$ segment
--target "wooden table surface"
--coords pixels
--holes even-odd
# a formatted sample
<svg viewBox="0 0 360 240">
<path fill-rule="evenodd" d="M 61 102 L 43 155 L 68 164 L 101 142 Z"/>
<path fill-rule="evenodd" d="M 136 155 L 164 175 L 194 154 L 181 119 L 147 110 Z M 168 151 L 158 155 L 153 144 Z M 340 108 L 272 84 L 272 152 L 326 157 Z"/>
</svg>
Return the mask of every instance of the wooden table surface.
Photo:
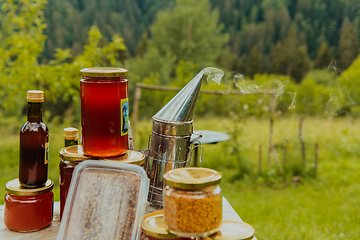
<svg viewBox="0 0 360 240">
<path fill-rule="evenodd" d="M 23 233 L 15 232 L 8 229 L 4 224 L 4 205 L 0 205 L 0 239 L 5 240 L 47 240 L 56 239 L 58 232 L 60 224 L 60 217 L 59 202 L 54 202 L 54 217 L 52 223 L 47 227 L 41 230 L 35 232 Z M 223 219 L 226 220 L 242 221 L 242 220 L 228 202 L 225 197 L 223 200 Z M 148 213 L 159 210 L 148 205 L 145 212 Z M 252 240 L 256 240 L 255 236 Z"/>
</svg>

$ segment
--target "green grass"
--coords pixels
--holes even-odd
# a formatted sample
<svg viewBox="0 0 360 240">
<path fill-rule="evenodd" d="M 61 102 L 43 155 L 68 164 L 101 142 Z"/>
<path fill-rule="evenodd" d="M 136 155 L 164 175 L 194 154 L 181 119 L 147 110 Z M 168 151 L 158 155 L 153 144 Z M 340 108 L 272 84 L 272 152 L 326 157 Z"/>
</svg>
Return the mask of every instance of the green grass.
<svg viewBox="0 0 360 240">
<path fill-rule="evenodd" d="M 360 168 L 359 154 L 360 138 L 360 123 L 355 119 L 337 119 L 305 118 L 303 124 L 303 135 L 306 147 L 307 171 L 303 174 L 300 143 L 297 135 L 299 119 L 295 117 L 274 119 L 274 142 L 276 146 L 276 151 L 269 166 L 267 162 L 267 158 L 269 135 L 269 119 L 250 119 L 242 120 L 218 118 L 195 119 L 194 130 L 210 130 L 226 132 L 231 136 L 230 140 L 216 144 L 204 144 L 204 158 L 200 166 L 216 169 L 224 175 L 221 185 L 224 195 L 243 220 L 254 226 L 257 238 L 265 240 L 299 239 L 337 239 L 357 239 L 360 234 L 360 183 L 358 175 Z M 18 171 L 18 129 L 22 124 L 12 120 L 8 125 L 0 122 L 0 134 L 5 137 L 0 139 L 0 146 L 1 156 L 0 183 L 3 187 L 7 181 L 17 177 Z M 55 183 L 55 200 L 59 201 L 58 175 L 59 151 L 63 146 L 62 128 L 72 125 L 68 122 L 63 124 L 55 121 L 48 124 L 50 131 L 50 153 L 49 176 Z M 151 131 L 152 121 L 139 121 L 135 137 L 135 149 L 145 149 L 149 135 Z M 315 142 L 319 144 L 319 164 L 316 178 L 312 176 L 314 161 Z M 258 145 L 262 143 L 262 173 L 258 174 Z M 285 144 L 288 148 L 287 161 L 285 168 L 282 164 Z M 292 178 L 294 174 L 301 177 L 301 183 L 293 183 Z M 0 195 L 5 196 L 4 188 L 0 188 Z"/>
</svg>

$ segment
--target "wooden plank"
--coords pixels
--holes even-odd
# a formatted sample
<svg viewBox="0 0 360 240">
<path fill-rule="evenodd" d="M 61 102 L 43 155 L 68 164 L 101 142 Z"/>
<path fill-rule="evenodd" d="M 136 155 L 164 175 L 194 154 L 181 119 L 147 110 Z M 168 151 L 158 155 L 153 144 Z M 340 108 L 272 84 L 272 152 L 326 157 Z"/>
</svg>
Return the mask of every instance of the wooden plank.
<svg viewBox="0 0 360 240">
<path fill-rule="evenodd" d="M 47 240 L 56 239 L 58 232 L 60 224 L 59 207 L 59 202 L 54 202 L 54 217 L 52 223 L 47 227 L 41 230 L 35 232 L 21 233 L 9 230 L 4 224 L 4 205 L 0 205 L 0 239 L 5 240 Z M 227 200 L 223 197 L 223 220 L 243 221 L 231 206 Z M 154 212 L 160 209 L 158 209 L 150 206 L 146 206 L 146 213 Z M 256 240 L 255 236 L 252 240 Z"/>
</svg>

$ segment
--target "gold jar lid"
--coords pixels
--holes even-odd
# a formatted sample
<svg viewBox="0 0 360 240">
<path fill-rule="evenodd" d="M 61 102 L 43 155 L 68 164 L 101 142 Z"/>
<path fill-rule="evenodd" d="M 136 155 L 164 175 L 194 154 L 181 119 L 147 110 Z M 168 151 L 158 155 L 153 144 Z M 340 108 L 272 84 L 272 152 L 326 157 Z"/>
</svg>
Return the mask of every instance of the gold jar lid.
<svg viewBox="0 0 360 240">
<path fill-rule="evenodd" d="M 167 227 L 164 220 L 163 210 L 160 211 L 157 211 L 146 215 L 144 216 L 144 220 L 141 225 L 142 231 L 145 235 L 161 239 L 170 239 L 174 238 L 175 239 L 179 237 L 167 231 Z"/>
<path fill-rule="evenodd" d="M 109 161 L 118 162 L 131 164 L 140 165 L 145 162 L 145 156 L 142 152 L 138 151 L 130 150 L 126 150 L 128 151 L 124 154 L 119 156 L 111 157 L 107 157 L 100 160 Z"/>
<path fill-rule="evenodd" d="M 63 135 L 64 139 L 69 140 L 74 140 L 78 139 L 78 129 L 73 127 L 68 127 L 63 130 Z"/>
<path fill-rule="evenodd" d="M 221 181 L 222 175 L 218 171 L 211 169 L 207 168 L 193 167 L 187 167 L 185 168 L 179 168 L 171 170 L 165 173 L 164 177 L 165 179 L 165 183 L 170 186 L 179 188 L 183 189 L 192 190 L 198 189 L 219 184 Z"/>
<path fill-rule="evenodd" d="M 100 77 L 98 78 L 105 77 L 124 77 L 128 75 L 128 70 L 127 70 L 123 68 L 107 67 L 95 67 L 91 68 L 85 68 L 81 70 L 80 71 L 83 77 Z"/>
<path fill-rule="evenodd" d="M 52 190 L 54 184 L 52 180 L 48 179 L 44 186 L 39 188 L 25 188 L 21 186 L 18 178 L 16 179 L 14 179 L 6 183 L 5 187 L 7 192 L 10 194 L 20 196 L 33 196 L 43 194 L 48 192 Z"/>
<path fill-rule="evenodd" d="M 94 159 L 94 157 L 88 156 L 84 154 L 82 145 L 73 145 L 64 148 L 60 150 L 60 156 L 63 160 L 70 161 L 82 161 L 87 160 Z"/>
<path fill-rule="evenodd" d="M 254 228 L 250 225 L 244 222 L 237 221 L 224 220 L 222 223 L 220 230 L 216 234 L 211 236 L 205 239 L 212 240 L 250 240 L 254 238 L 255 232 Z"/>
<path fill-rule="evenodd" d="M 44 102 L 44 92 L 40 90 L 28 90 L 27 93 L 27 101 L 29 102 L 40 103 Z"/>
</svg>

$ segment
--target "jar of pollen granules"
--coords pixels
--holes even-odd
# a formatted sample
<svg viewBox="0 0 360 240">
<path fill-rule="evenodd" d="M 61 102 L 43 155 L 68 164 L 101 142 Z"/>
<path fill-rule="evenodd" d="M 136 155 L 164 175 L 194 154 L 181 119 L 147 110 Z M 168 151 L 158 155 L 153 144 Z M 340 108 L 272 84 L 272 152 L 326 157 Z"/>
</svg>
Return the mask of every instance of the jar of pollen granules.
<svg viewBox="0 0 360 240">
<path fill-rule="evenodd" d="M 177 236 L 173 234 L 168 231 L 164 221 L 163 215 L 163 211 L 155 211 L 157 212 L 150 213 L 145 216 L 143 221 L 141 225 L 142 231 L 141 235 L 140 240 L 190 240 L 193 238 L 185 238 Z"/>
<path fill-rule="evenodd" d="M 5 195 L 4 218 L 4 223 L 10 230 L 21 232 L 27 232 L 36 231 L 46 227 L 52 222 L 53 216 L 53 205 L 54 195 L 52 191 L 54 183 L 49 178 L 43 187 L 37 188 L 25 188 L 20 185 L 19 179 L 15 179 L 6 183 L 6 188 L 7 194 Z"/>
<path fill-rule="evenodd" d="M 164 218 L 167 228 L 170 232 L 179 236 L 188 237 L 207 237 L 217 232 L 221 226 L 222 216 L 222 192 L 219 184 L 221 180 L 221 174 L 215 170 L 204 168 L 192 168 L 180 168 L 171 170 L 164 174 L 166 186 L 164 190 Z"/>
</svg>

